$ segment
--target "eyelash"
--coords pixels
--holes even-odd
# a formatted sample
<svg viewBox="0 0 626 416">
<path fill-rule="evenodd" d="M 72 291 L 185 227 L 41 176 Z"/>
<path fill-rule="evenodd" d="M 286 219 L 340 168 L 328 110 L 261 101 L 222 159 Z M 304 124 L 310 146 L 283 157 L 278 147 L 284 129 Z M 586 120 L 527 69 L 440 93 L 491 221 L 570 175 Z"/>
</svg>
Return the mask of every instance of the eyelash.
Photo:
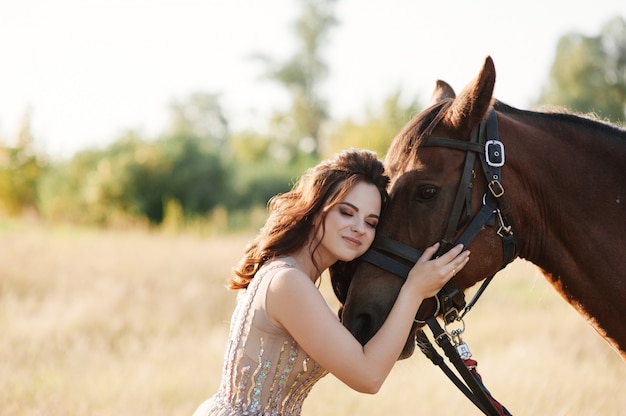
<svg viewBox="0 0 626 416">
<path fill-rule="evenodd" d="M 343 215 L 352 217 L 353 215 L 352 213 L 347 211 L 343 209 L 340 209 L 340 213 Z"/>
<path fill-rule="evenodd" d="M 352 213 L 342 209 L 340 209 L 340 213 L 343 215 L 351 217 L 354 215 Z M 376 229 L 378 224 L 379 223 L 375 223 L 373 224 L 366 221 L 366 224 L 373 229 Z"/>
</svg>

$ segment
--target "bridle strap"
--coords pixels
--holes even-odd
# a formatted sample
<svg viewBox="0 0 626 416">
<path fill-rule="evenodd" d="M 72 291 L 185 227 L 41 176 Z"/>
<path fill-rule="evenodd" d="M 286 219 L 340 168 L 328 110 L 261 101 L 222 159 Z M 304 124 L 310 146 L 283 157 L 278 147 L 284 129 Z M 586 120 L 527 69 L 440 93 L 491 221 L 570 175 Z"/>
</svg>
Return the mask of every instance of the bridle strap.
<svg viewBox="0 0 626 416">
<path fill-rule="evenodd" d="M 473 129 L 469 142 L 445 138 L 428 137 L 424 141 L 427 147 L 436 145 L 466 150 L 468 154 L 476 155 L 477 152 L 484 157 L 479 158 L 489 191 L 485 194 L 483 205 L 458 239 L 455 244 L 461 243 L 466 247 L 471 243 L 485 225 L 489 223 L 497 213 L 500 213 L 501 228 L 498 233 L 502 239 L 503 253 L 503 261 L 499 270 L 503 268 L 514 259 L 517 249 L 511 226 L 504 223 L 506 218 L 507 224 L 511 224 L 509 217 L 510 208 L 504 197 L 504 189 L 501 183 L 500 167 L 504 165 L 504 148 L 499 139 L 499 132 L 496 111 L 491 108 L 486 119 Z M 458 316 L 454 313 L 446 314 L 447 309 L 454 308 L 460 310 L 465 307 L 463 315 L 469 310 L 463 300 L 463 304 L 460 308 L 458 300 L 454 306 L 448 308 L 444 299 L 456 294 L 456 288 L 446 284 L 438 295 L 444 308 L 444 319 L 449 323 Z M 479 291 L 472 300 L 470 309 L 492 279 L 493 275 L 484 281 Z M 465 186 L 461 181 L 457 194 L 455 205 L 460 205 L 462 201 L 459 195 L 462 187 Z M 448 243 L 448 247 L 441 247 L 439 251 L 451 248 L 452 244 Z M 448 231 L 453 220 L 453 212 L 449 220 Z M 467 162 L 463 171 L 468 171 Z"/>
<path fill-rule="evenodd" d="M 444 238 L 438 254 L 445 252 L 452 246 L 459 243 L 466 247 L 472 242 L 484 226 L 498 215 L 500 222 L 498 233 L 502 239 L 503 251 L 503 261 L 500 270 L 513 260 L 516 254 L 516 246 L 509 214 L 510 208 L 503 197 L 504 189 L 500 181 L 500 168 L 504 163 L 504 146 L 499 140 L 496 111 L 491 109 L 485 122 L 481 122 L 472 132 L 469 142 L 447 138 L 429 137 L 423 140 L 420 146 L 431 147 L 435 146 L 467 151 L 462 174 Z M 443 370 L 459 389 L 486 415 L 497 416 L 501 414 L 493 403 L 497 403 L 482 384 L 469 370 L 452 344 L 450 338 L 437 322 L 437 315 L 441 312 L 446 324 L 459 320 L 471 309 L 493 279 L 493 275 L 483 281 L 470 303 L 466 305 L 463 293 L 452 280 L 448 281 L 437 295 L 438 305 L 437 311 L 425 321 L 430 328 L 437 342 L 468 385 L 463 384 L 442 361 L 441 357 L 437 358 L 429 351 L 434 349 L 423 332 L 417 339 L 419 346 L 428 357 Z M 386 237 L 378 236 L 375 240 L 371 248 L 360 258 L 406 280 L 412 267 L 423 253 L 401 242 Z M 482 206 L 453 245 L 452 240 L 458 230 L 463 203 L 468 204 L 472 202 L 463 197 L 465 192 L 471 192 L 471 183 L 476 154 L 481 154 L 480 162 L 489 190 L 485 195 Z M 403 263 L 388 255 L 405 260 L 408 264 Z M 503 406 L 503 414 L 509 414 Z"/>
<path fill-rule="evenodd" d="M 422 256 L 423 252 L 413 247 L 392 239 L 385 237 L 376 237 L 374 242 L 373 247 L 389 253 L 392 253 L 413 264 L 415 264 L 421 256 Z"/>
<path fill-rule="evenodd" d="M 462 221 L 461 214 L 464 206 L 466 206 L 467 218 L 471 217 L 471 197 L 473 184 L 474 168 L 476 157 L 476 152 L 470 150 L 466 150 L 464 165 L 461 177 L 458 184 L 454 202 L 449 217 L 445 233 L 438 251 L 436 255 L 440 256 L 454 246 L 454 238 Z M 457 319 L 458 313 L 465 305 L 465 299 L 464 294 L 458 287 L 455 281 L 450 280 L 442 287 L 437 296 L 442 309 L 444 320 L 449 323 Z M 481 134 L 482 122 L 472 130 L 469 142 L 465 142 L 468 149 L 480 142 Z M 424 140 L 427 146 L 429 143 L 429 137 Z M 467 246 L 473 238 L 463 245 Z"/>
<path fill-rule="evenodd" d="M 360 257 L 361 259 L 375 265 L 380 268 L 393 274 L 405 280 L 406 280 L 410 271 L 412 267 L 398 261 L 397 261 L 378 251 L 373 250 L 369 250 Z"/>
<path fill-rule="evenodd" d="M 456 139 L 437 137 L 426 137 L 419 146 L 422 147 L 442 147 L 465 151 L 469 151 L 480 154 L 484 153 L 484 147 L 479 143 L 473 143 L 461 141 Z"/>
<path fill-rule="evenodd" d="M 464 205 L 471 204 L 471 200 L 467 201 L 465 196 L 470 199 L 476 156 L 476 152 L 471 150 L 475 145 L 479 145 L 482 122 L 472 130 L 469 142 L 460 142 L 465 144 L 465 146 L 451 145 L 451 148 L 464 151 L 466 152 L 464 165 L 452 208 L 448 219 L 448 223 L 438 255 L 442 254 L 452 246 L 453 239 L 458 230 L 462 211 Z M 425 138 L 422 145 L 431 146 L 435 145 L 441 146 L 445 140 L 446 144 L 450 144 L 450 139 L 444 140 L 443 138 L 429 138 Z M 471 207 L 467 206 L 468 215 L 471 215 Z"/>
<path fill-rule="evenodd" d="M 452 219 L 460 217 L 460 210 L 464 201 L 463 192 L 472 192 L 469 184 L 470 178 L 477 153 L 483 155 L 480 159 L 485 177 L 487 181 L 495 181 L 500 185 L 500 169 L 487 163 L 487 159 L 485 143 L 487 136 L 498 139 L 497 117 L 492 108 L 486 120 L 473 129 L 470 141 L 462 141 L 454 139 L 439 137 L 427 137 L 421 145 L 428 147 L 439 146 L 465 151 L 473 157 L 467 156 L 464 165 L 463 179 L 459 183 L 455 200 L 455 211 L 450 216 L 446 234 L 450 234 L 450 228 L 455 234 L 458 224 Z M 417 261 L 422 254 L 420 250 L 387 237 L 377 236 L 371 248 L 360 258 L 406 280 L 411 268 Z M 509 209 L 502 196 L 503 192 L 499 194 L 493 191 L 486 194 L 482 206 L 458 238 L 454 244 L 451 236 L 446 236 L 440 249 L 438 255 L 450 249 L 453 245 L 460 244 L 467 248 L 486 224 L 491 222 L 500 205 L 505 205 Z M 478 292 L 467 306 L 464 296 L 453 280 L 448 281 L 437 295 L 439 302 L 442 306 L 445 322 L 450 323 L 459 317 L 459 311 L 463 311 L 463 315 L 469 311 L 492 280 L 493 275 L 483 281 Z M 504 268 L 515 256 L 516 246 L 512 233 L 501 235 L 503 243 L 503 262 L 500 269 Z M 390 256 L 405 260 L 409 265 L 401 262 Z M 422 324 L 426 321 L 417 320 Z"/>
</svg>

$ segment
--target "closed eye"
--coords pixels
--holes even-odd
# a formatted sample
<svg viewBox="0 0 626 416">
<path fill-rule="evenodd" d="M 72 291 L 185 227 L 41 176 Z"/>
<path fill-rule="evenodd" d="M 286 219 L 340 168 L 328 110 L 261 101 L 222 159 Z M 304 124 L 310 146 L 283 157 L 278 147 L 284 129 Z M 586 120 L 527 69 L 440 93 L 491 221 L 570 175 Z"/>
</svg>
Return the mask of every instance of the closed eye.
<svg viewBox="0 0 626 416">
<path fill-rule="evenodd" d="M 342 209 L 340 209 L 340 213 L 345 216 L 352 217 L 354 214 L 350 211 Z"/>
<path fill-rule="evenodd" d="M 342 216 L 353 217 L 359 210 L 350 203 L 342 202 L 339 208 L 339 211 Z M 367 226 L 373 229 L 376 229 L 378 225 L 379 219 L 378 215 L 370 214 L 364 220 Z"/>
<path fill-rule="evenodd" d="M 374 229 L 376 229 L 379 221 L 372 219 L 364 222 L 371 228 Z M 349 217 L 353 217 L 354 215 L 351 211 L 342 209 L 340 209 L 340 213 L 345 216 Z"/>
<path fill-rule="evenodd" d="M 377 221 L 373 221 L 367 222 L 366 220 L 367 225 L 374 229 L 376 229 L 378 225 L 378 222 Z"/>
</svg>

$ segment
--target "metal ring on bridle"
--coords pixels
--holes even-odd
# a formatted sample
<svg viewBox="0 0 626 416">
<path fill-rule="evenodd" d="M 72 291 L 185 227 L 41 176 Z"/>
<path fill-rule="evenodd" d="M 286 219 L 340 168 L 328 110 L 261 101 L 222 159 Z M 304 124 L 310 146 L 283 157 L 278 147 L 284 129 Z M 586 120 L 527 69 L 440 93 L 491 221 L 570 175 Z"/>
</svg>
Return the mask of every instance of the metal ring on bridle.
<svg viewBox="0 0 626 416">
<path fill-rule="evenodd" d="M 463 319 L 459 319 L 454 322 L 459 322 L 463 325 L 459 328 L 459 327 L 449 330 L 448 329 L 449 324 L 447 322 L 444 326 L 444 330 L 446 334 L 452 338 L 457 337 L 464 333 L 465 329 L 465 323 Z"/>
</svg>

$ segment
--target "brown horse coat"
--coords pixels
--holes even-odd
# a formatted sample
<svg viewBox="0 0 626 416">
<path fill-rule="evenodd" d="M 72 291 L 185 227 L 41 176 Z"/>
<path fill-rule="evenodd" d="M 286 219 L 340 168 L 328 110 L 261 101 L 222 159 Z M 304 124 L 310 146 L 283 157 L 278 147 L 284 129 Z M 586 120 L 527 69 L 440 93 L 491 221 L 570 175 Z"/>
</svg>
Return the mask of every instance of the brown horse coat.
<svg viewBox="0 0 626 416">
<path fill-rule="evenodd" d="M 465 155 L 464 151 L 440 147 L 419 147 L 427 135 L 467 141 L 471 132 L 485 117 L 491 107 L 496 110 L 501 142 L 505 144 L 506 162 L 502 169 L 502 180 L 514 225 L 519 256 L 538 266 L 555 289 L 626 359 L 626 300 L 626 131 L 600 121 L 571 114 L 522 111 L 492 99 L 496 71 L 489 56 L 477 77 L 457 96 L 448 84 L 438 80 L 431 106 L 408 123 L 394 140 L 384 161 L 392 180 L 389 204 L 377 232 L 421 250 L 442 238 L 455 196 Z M 366 342 L 382 325 L 402 284 L 401 280 L 370 264 L 362 264 L 356 269 L 344 306 L 343 321 L 361 342 Z M 497 272 L 502 265 L 502 247 L 493 227 L 485 227 L 470 245 L 472 259 L 466 268 L 454 278 L 463 290 Z M 474 213 L 479 209 L 481 198 L 486 191 L 486 180 L 478 176 L 473 187 L 472 209 Z M 413 333 L 407 341 L 402 357 L 410 356 L 414 348 Z"/>
</svg>

